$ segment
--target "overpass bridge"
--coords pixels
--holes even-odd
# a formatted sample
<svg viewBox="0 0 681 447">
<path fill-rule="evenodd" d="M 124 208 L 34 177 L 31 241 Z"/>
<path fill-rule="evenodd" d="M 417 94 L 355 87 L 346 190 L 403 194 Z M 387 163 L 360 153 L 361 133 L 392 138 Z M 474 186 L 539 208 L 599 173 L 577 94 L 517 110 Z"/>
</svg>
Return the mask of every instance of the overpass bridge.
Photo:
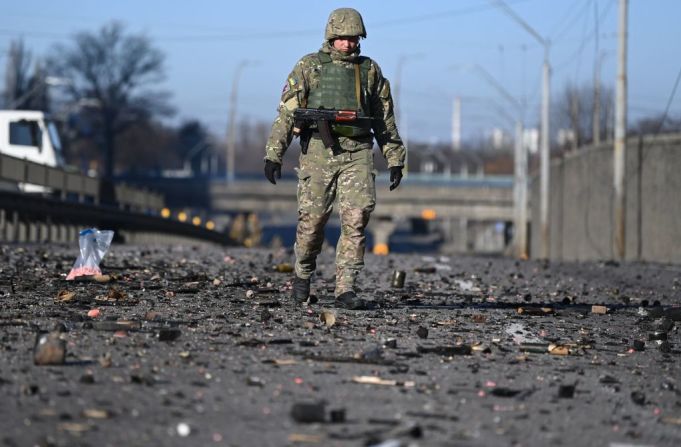
<svg viewBox="0 0 681 447">
<path fill-rule="evenodd" d="M 408 218 L 421 217 L 424 211 L 429 211 L 442 218 L 463 218 L 480 221 L 509 221 L 513 219 L 512 179 L 505 177 L 455 178 L 419 177 L 412 174 L 404 179 L 398 190 L 389 192 L 387 179 L 379 178 L 377 182 L 377 205 L 373 216 L 380 218 Z M 296 212 L 296 180 L 280 180 L 275 186 L 264 180 L 240 180 L 229 184 L 223 181 L 211 181 L 208 188 L 209 208 L 212 212 L 233 211 L 280 214 Z"/>
<path fill-rule="evenodd" d="M 468 238 L 468 229 L 473 226 L 483 226 L 487 228 L 499 222 L 509 222 L 513 220 L 513 177 L 500 176 L 462 177 L 458 176 L 428 175 L 410 173 L 403 180 L 398 190 L 392 192 L 388 190 L 389 181 L 386 175 L 378 175 L 377 180 L 377 204 L 369 228 L 376 243 L 386 243 L 391 234 L 399 223 L 412 218 L 425 218 L 438 221 L 441 225 L 446 239 L 462 241 L 457 249 L 465 252 Z M 144 185 L 164 194 L 167 206 L 174 209 L 185 208 L 204 209 L 214 217 L 221 214 L 246 213 L 293 218 L 297 215 L 296 180 L 292 178 L 278 180 L 277 185 L 272 185 L 259 175 L 251 177 L 239 177 L 233 182 L 226 182 L 224 178 L 170 178 L 144 179 Z"/>
</svg>

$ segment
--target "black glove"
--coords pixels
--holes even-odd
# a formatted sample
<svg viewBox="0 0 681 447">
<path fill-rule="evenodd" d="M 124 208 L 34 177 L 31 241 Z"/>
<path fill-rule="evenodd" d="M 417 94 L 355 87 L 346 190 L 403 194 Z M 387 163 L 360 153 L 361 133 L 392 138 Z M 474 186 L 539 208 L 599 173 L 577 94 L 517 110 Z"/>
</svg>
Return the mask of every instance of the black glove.
<svg viewBox="0 0 681 447">
<path fill-rule="evenodd" d="M 275 175 L 276 173 L 276 178 L 281 178 L 281 163 L 277 163 L 272 161 L 268 159 L 265 162 L 264 172 L 266 177 L 272 184 L 276 184 Z"/>
<path fill-rule="evenodd" d="M 399 185 L 401 181 L 403 175 L 402 172 L 403 167 L 399 166 L 389 167 L 390 171 L 390 191 L 396 189 Z"/>
</svg>

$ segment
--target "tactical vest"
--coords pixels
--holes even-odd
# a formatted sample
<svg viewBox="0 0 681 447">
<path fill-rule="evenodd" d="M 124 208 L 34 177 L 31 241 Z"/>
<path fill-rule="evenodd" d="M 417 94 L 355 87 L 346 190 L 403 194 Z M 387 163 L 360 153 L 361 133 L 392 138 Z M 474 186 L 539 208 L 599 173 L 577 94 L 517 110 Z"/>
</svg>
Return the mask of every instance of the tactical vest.
<svg viewBox="0 0 681 447">
<path fill-rule="evenodd" d="M 308 94 L 307 107 L 341 110 L 353 110 L 364 116 L 369 116 L 370 112 L 368 102 L 364 96 L 368 89 L 368 74 L 371 63 L 369 58 L 359 57 L 358 63 L 350 67 L 340 64 L 334 64 L 329 54 L 320 51 L 318 55 L 321 65 L 321 72 L 319 78 L 319 82 L 316 87 L 310 89 Z M 370 135 L 370 129 L 352 125 L 345 125 L 333 124 L 332 129 L 336 134 L 348 137 L 358 137 Z"/>
</svg>

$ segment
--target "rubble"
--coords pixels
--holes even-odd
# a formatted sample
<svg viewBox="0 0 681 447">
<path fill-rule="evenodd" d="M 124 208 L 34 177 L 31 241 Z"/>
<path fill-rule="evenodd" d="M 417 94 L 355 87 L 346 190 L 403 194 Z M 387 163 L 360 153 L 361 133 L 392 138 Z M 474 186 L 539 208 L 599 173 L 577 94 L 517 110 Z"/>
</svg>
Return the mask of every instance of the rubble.
<svg viewBox="0 0 681 447">
<path fill-rule="evenodd" d="M 151 439 L 160 445 L 259 445 L 302 444 L 333 445 L 554 445 L 602 445 L 621 444 L 667 446 L 678 445 L 681 342 L 678 272 L 673 267 L 644 264 L 562 263 L 491 258 L 396 255 L 369 258 L 359 283 L 359 295 L 375 303 L 373 310 L 352 312 L 334 307 L 334 255 L 323 252 L 311 284 L 317 301 L 299 307 L 290 302 L 292 252 L 285 250 L 217 248 L 203 246 L 143 247 L 112 245 L 100 267 L 110 278 L 99 283 L 95 277 L 66 282 L 64 276 L 74 258 L 73 248 L 48 244 L 22 247 L 0 245 L 0 352 L 0 434 L 7 445 L 98 445 L 103 438 L 110 444 L 129 445 Z M 394 282 L 398 272 L 412 272 L 402 286 Z"/>
</svg>

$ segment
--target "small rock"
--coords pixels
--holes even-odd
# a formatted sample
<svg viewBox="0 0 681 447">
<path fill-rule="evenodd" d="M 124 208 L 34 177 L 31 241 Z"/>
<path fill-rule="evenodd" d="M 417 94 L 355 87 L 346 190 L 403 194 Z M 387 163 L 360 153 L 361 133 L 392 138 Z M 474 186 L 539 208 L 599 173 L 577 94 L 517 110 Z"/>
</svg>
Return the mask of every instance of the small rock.
<svg viewBox="0 0 681 447">
<path fill-rule="evenodd" d="M 256 376 L 249 376 L 247 380 L 247 384 L 250 386 L 264 387 L 265 385 L 264 381 L 260 378 Z"/>
<path fill-rule="evenodd" d="M 419 337 L 423 339 L 427 338 L 429 333 L 428 329 L 422 326 L 419 326 L 416 332 L 416 333 Z"/>
<path fill-rule="evenodd" d="M 66 342 L 60 339 L 60 334 L 57 332 L 53 332 L 46 334 L 41 334 L 37 336 L 36 343 L 34 349 L 34 365 L 62 365 L 65 363 L 66 351 Z"/>
<path fill-rule="evenodd" d="M 186 437 L 190 435 L 191 434 L 191 430 L 190 426 L 186 423 L 183 422 L 178 424 L 176 428 L 177 432 L 180 437 Z"/>
<path fill-rule="evenodd" d="M 656 330 L 656 331 L 649 333 L 648 337 L 649 341 L 663 340 L 667 340 L 667 333 L 666 331 Z"/>
<path fill-rule="evenodd" d="M 656 342 L 658 345 L 658 350 L 663 353 L 670 353 L 672 349 L 671 350 L 671 345 L 668 341 L 664 340 L 664 341 L 659 340 Z"/>
<path fill-rule="evenodd" d="M 346 411 L 343 407 L 339 409 L 334 409 L 330 410 L 330 419 L 332 423 L 344 423 L 346 420 Z"/>
<path fill-rule="evenodd" d="M 325 422 L 325 405 L 323 402 L 313 403 L 304 403 L 295 403 L 292 407 L 290 415 L 297 423 L 306 423 Z"/>
<path fill-rule="evenodd" d="M 572 398 L 574 397 L 575 389 L 575 385 L 560 385 L 558 391 L 558 397 L 561 398 Z"/>
<path fill-rule="evenodd" d="M 336 318 L 333 312 L 329 311 L 322 311 L 320 315 L 320 319 L 322 323 L 324 323 L 328 328 L 333 327 L 336 321 Z"/>
<path fill-rule="evenodd" d="M 633 391 L 631 394 L 631 398 L 634 403 L 638 405 L 644 405 L 646 400 L 646 397 L 644 393 L 640 391 Z"/>
<path fill-rule="evenodd" d="M 592 313 L 597 314 L 603 315 L 608 313 L 608 309 L 606 306 L 600 305 L 593 305 L 592 308 Z"/>
<path fill-rule="evenodd" d="M 94 375 L 92 371 L 87 371 L 80 377 L 80 382 L 84 384 L 94 384 L 95 380 Z"/>
<path fill-rule="evenodd" d="M 107 368 L 111 367 L 112 363 L 112 356 L 110 352 L 106 352 L 106 353 L 99 357 L 98 361 L 101 367 L 103 368 Z"/>
<path fill-rule="evenodd" d="M 397 347 L 397 340 L 395 339 L 389 339 L 384 342 L 384 347 L 387 348 L 392 349 L 396 349 Z"/>
<path fill-rule="evenodd" d="M 158 337 L 160 341 L 173 341 L 180 337 L 182 331 L 178 328 L 163 328 L 159 330 Z"/>
</svg>

